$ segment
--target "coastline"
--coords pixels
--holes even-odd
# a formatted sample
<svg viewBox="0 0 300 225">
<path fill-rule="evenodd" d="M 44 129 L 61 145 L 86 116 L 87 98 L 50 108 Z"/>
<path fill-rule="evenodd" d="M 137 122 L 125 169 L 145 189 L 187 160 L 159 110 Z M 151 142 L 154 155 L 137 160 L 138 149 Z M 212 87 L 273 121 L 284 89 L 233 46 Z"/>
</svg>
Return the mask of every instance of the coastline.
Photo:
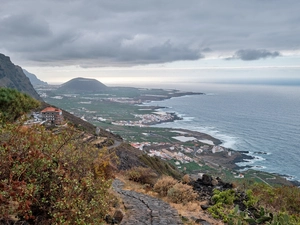
<svg viewBox="0 0 300 225">
<path fill-rule="evenodd" d="M 220 132 L 212 126 L 203 127 L 201 123 L 197 120 L 198 114 L 192 113 L 192 117 L 185 117 L 186 110 L 174 111 L 182 108 L 175 107 L 177 106 L 181 107 L 180 101 L 185 104 L 188 110 L 194 110 L 188 106 L 196 107 L 197 101 L 193 101 L 199 97 L 200 99 L 202 94 L 208 96 L 211 94 L 178 91 L 174 89 L 148 89 L 139 90 L 136 88 L 117 88 L 116 90 L 116 95 L 110 93 L 109 97 L 101 98 L 98 96 L 91 98 L 90 105 L 84 105 L 80 102 L 75 102 L 71 105 L 63 104 L 67 102 L 73 102 L 73 96 L 67 96 L 62 99 L 58 99 L 52 98 L 52 94 L 55 98 L 56 94 L 51 90 L 48 94 L 48 101 L 52 104 L 64 108 L 78 116 L 81 115 L 88 115 L 87 120 L 98 126 L 103 126 L 103 129 L 109 130 L 114 120 L 108 120 L 114 118 L 121 120 L 129 121 L 133 118 L 131 117 L 124 119 L 126 114 L 131 115 L 138 114 L 147 114 L 148 110 L 152 113 L 155 109 L 159 111 L 168 111 L 174 113 L 175 117 L 171 120 L 161 121 L 155 124 L 165 124 L 161 126 L 166 128 L 170 127 L 175 130 L 179 130 L 179 127 L 187 130 L 211 136 L 223 143 L 219 144 L 225 146 L 230 149 L 235 149 L 234 143 L 236 140 L 234 136 L 225 132 Z M 252 166 L 249 162 L 250 160 L 248 154 L 254 157 L 259 154 L 264 157 L 265 152 L 260 152 L 259 148 L 252 152 L 250 147 L 246 149 L 250 152 L 245 152 L 234 161 L 231 162 L 230 166 L 234 166 L 237 168 L 245 168 L 243 164 L 247 164 L 249 165 L 247 169 L 261 170 Z M 116 132 L 124 133 L 130 141 L 134 139 L 129 135 L 134 132 L 139 132 L 137 138 L 142 138 L 138 142 L 147 139 L 144 137 L 147 132 L 147 126 L 136 125 L 129 124 L 128 127 L 138 126 L 146 133 L 142 133 L 136 129 L 125 130 L 129 128 L 116 128 Z M 285 177 L 293 182 L 295 178 L 290 176 L 288 172 L 284 173 L 277 169 L 277 174 L 283 174 L 280 176 Z M 144 107 L 149 109 L 140 109 L 146 111 L 139 113 L 139 109 L 135 111 L 131 109 L 130 105 L 136 105 L 139 107 L 137 108 Z M 174 110 L 172 107 L 167 107 L 167 100 L 171 99 L 179 105 L 174 105 Z M 202 113 L 201 119 L 209 118 L 209 114 Z M 222 108 L 221 101 L 225 101 L 223 97 L 221 100 L 217 101 L 219 108 Z M 223 117 L 213 118 L 220 122 L 225 121 Z M 203 104 L 199 109 L 205 111 L 207 104 Z M 155 136 L 150 133 L 149 131 L 149 139 L 155 139 Z M 134 99 L 131 95 L 138 95 L 142 97 Z M 105 118 L 107 117 L 108 121 L 97 120 L 99 118 Z M 239 148 L 235 151 L 239 153 L 244 148 Z M 247 163 L 242 163 L 238 165 L 235 163 L 244 162 L 245 158 Z M 166 140 L 170 137 L 174 137 L 168 133 Z M 85 96 L 78 96 L 84 100 L 85 101 Z M 124 103 L 129 106 L 123 108 Z M 97 104 L 99 108 L 92 107 Z M 205 100 L 209 101 L 211 100 L 205 97 Z M 107 107 L 107 101 L 111 102 Z M 176 141 L 178 145 L 182 144 L 178 141 Z M 98 108 L 102 110 L 97 113 Z M 214 145 L 219 145 L 215 141 Z M 263 147 L 262 142 L 259 146 Z M 212 120 L 210 124 L 214 124 Z M 128 107 L 130 110 L 126 111 Z M 198 97 L 194 95 L 199 95 Z"/>
<path fill-rule="evenodd" d="M 206 156 L 206 161 L 217 165 L 221 167 L 225 167 L 225 168 L 239 171 L 243 170 L 244 171 L 249 171 L 251 170 L 259 172 L 257 173 L 262 173 L 269 174 L 274 176 L 279 177 L 279 179 L 285 180 L 288 185 L 291 184 L 300 187 L 300 181 L 294 180 L 290 180 L 287 175 L 275 173 L 267 172 L 254 169 L 247 165 L 245 166 L 241 166 L 237 164 L 243 162 L 248 162 L 255 159 L 255 157 L 251 155 L 248 154 L 251 152 L 245 151 L 240 151 L 229 148 L 225 148 L 228 152 L 228 150 L 234 152 L 235 156 L 233 160 L 225 160 L 225 163 L 219 160 L 225 155 L 219 156 L 215 155 L 215 156 L 208 159 Z M 213 143 L 218 146 L 225 142 L 209 134 L 202 132 L 197 131 L 190 129 L 174 127 L 172 125 L 167 127 L 170 129 L 175 130 L 179 130 L 185 132 L 185 131 L 196 135 L 199 136 L 205 137 L 210 140 L 213 140 Z M 174 119 L 170 121 L 165 121 L 157 123 L 158 124 L 167 124 L 165 123 L 171 124 L 177 121 L 178 120 L 183 120 L 184 118 L 180 116 L 178 112 L 174 111 L 171 113 L 176 115 L 176 119 Z M 167 109 L 169 107 L 162 106 L 158 106 L 155 110 L 163 109 Z M 187 95 L 181 95 L 177 97 L 187 96 L 190 94 L 185 94 Z M 206 94 L 204 93 L 200 93 L 204 95 Z M 164 99 L 159 100 L 162 101 L 166 99 Z"/>
</svg>

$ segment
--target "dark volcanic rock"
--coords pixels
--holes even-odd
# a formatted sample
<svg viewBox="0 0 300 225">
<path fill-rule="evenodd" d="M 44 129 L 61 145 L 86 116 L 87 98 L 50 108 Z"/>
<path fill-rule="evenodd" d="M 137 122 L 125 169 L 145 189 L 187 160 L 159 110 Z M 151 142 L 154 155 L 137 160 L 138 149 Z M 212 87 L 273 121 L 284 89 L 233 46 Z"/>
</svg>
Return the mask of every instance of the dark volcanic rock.
<svg viewBox="0 0 300 225">
<path fill-rule="evenodd" d="M 113 217 L 113 221 L 118 224 L 123 220 L 124 214 L 121 210 L 116 210 Z"/>
<path fill-rule="evenodd" d="M 203 210 L 207 210 L 209 207 L 209 205 L 201 205 L 201 207 Z"/>
<path fill-rule="evenodd" d="M 206 225 L 212 225 L 210 223 L 205 220 L 201 219 L 199 219 L 195 220 L 196 225 L 197 224 Z"/>
<path fill-rule="evenodd" d="M 206 174 L 205 173 L 202 177 L 201 181 L 200 181 L 202 184 L 212 186 L 212 180 L 213 180 L 211 176 Z"/>
<path fill-rule="evenodd" d="M 213 190 L 216 188 L 217 188 L 222 191 L 222 190 L 231 189 L 233 188 L 233 185 L 231 183 L 227 183 L 223 182 L 218 176 L 215 180 L 212 176 L 205 174 L 204 174 L 200 180 L 200 178 L 195 181 L 193 181 L 189 184 L 192 185 L 194 190 L 199 194 L 199 199 L 204 200 L 210 200 L 213 194 Z"/>
<path fill-rule="evenodd" d="M 2 54 L 0 54 L 0 87 L 5 87 L 15 89 L 21 92 L 25 93 L 38 100 L 42 101 L 42 99 L 35 90 L 30 82 L 29 78 L 25 75 L 21 67 L 14 65 L 11 61 L 9 57 Z"/>
</svg>

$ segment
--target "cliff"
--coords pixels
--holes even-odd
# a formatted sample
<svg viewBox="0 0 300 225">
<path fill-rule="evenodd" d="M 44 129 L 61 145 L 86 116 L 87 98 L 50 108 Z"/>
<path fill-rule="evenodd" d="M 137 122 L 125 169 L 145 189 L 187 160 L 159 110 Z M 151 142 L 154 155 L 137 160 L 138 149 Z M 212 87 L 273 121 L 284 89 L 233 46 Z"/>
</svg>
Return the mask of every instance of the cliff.
<svg viewBox="0 0 300 225">
<path fill-rule="evenodd" d="M 43 81 L 39 79 L 38 79 L 36 75 L 31 73 L 24 69 L 23 70 L 24 74 L 28 77 L 30 81 L 33 86 L 44 85 L 48 85 L 48 83 Z"/>
<path fill-rule="evenodd" d="M 24 73 L 21 67 L 13 64 L 8 56 L 6 56 L 2 54 L 0 54 L 0 87 L 6 87 L 14 89 L 16 89 L 21 92 L 25 93 L 38 100 L 42 101 L 42 99 L 35 90 L 32 85 L 29 79 Z"/>
</svg>

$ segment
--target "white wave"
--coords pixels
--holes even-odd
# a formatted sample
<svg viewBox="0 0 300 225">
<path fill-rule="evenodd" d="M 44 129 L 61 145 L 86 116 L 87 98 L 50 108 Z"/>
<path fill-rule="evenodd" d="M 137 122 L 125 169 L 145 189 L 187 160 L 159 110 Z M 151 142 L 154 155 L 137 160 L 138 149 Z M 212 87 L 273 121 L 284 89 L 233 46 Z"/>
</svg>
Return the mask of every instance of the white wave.
<svg viewBox="0 0 300 225">
<path fill-rule="evenodd" d="M 206 96 L 215 96 L 219 94 L 216 93 L 205 93 Z"/>
<path fill-rule="evenodd" d="M 222 133 L 219 131 L 214 127 L 203 127 L 198 129 L 199 131 L 210 135 L 213 137 L 218 139 L 222 141 L 222 142 L 221 146 L 232 149 L 237 150 L 236 147 L 237 142 L 238 138 L 236 137 L 231 136 L 227 134 Z"/>
<path fill-rule="evenodd" d="M 193 121 L 195 117 L 181 117 L 181 116 L 177 114 L 177 115 L 183 119 L 183 121 L 188 122 Z"/>
<path fill-rule="evenodd" d="M 247 155 L 254 157 L 255 158 L 249 159 L 245 159 L 243 160 L 245 161 L 241 162 L 235 164 L 241 167 L 247 167 L 251 166 L 251 168 L 253 167 L 257 167 L 258 170 L 260 166 L 260 170 L 261 169 L 267 168 L 264 166 L 256 165 L 252 165 L 258 162 L 265 161 L 266 159 L 260 156 L 255 155 L 251 152 L 250 151 Z"/>
<path fill-rule="evenodd" d="M 264 166 L 254 165 L 256 166 L 252 166 L 251 169 L 258 170 L 266 169 L 268 167 Z"/>
</svg>

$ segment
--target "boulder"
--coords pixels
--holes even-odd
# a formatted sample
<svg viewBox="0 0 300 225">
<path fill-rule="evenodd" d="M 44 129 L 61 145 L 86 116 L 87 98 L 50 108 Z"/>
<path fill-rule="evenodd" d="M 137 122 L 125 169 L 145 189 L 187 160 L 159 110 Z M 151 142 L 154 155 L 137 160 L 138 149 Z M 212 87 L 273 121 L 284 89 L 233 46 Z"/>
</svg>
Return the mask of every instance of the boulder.
<svg viewBox="0 0 300 225">
<path fill-rule="evenodd" d="M 197 219 L 195 222 L 196 224 L 207 225 L 211 225 L 211 223 L 210 223 L 205 220 L 201 219 Z"/>
<path fill-rule="evenodd" d="M 124 214 L 121 210 L 117 209 L 119 210 L 116 210 L 113 216 L 113 221 L 118 224 L 119 222 L 120 224 L 124 216 Z"/>
</svg>

